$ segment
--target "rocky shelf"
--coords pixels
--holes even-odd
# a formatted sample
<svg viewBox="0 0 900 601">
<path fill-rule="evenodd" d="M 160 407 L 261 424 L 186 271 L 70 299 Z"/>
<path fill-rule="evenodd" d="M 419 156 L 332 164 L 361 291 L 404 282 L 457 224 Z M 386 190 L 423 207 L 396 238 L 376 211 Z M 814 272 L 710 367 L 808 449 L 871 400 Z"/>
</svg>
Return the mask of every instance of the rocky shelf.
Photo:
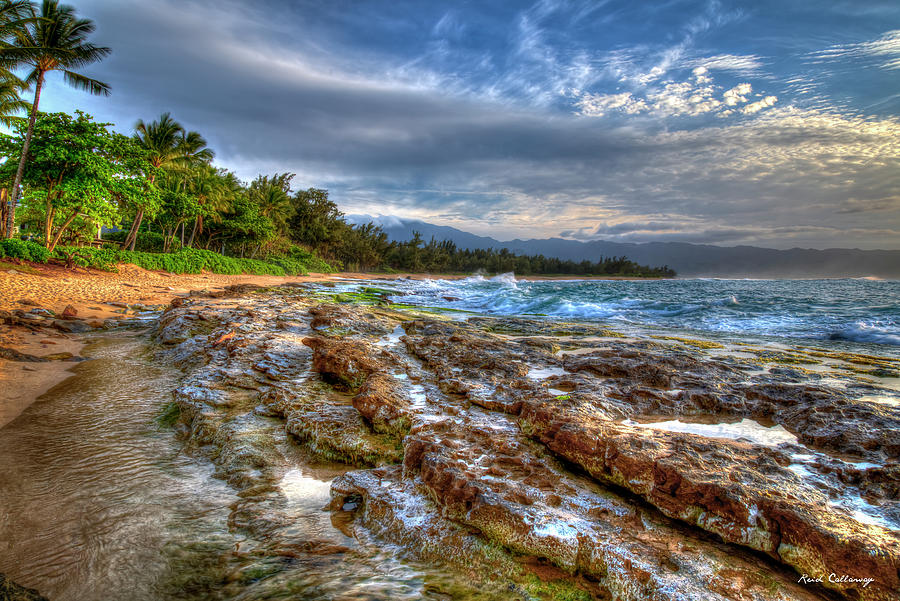
<svg viewBox="0 0 900 601">
<path fill-rule="evenodd" d="M 374 537 L 398 546 L 412 558 L 441 564 L 512 598 L 667 600 L 804 600 L 840 598 L 870 601 L 900 599 L 900 408 L 897 393 L 848 379 L 842 385 L 783 365 L 761 369 L 759 359 L 680 339 L 633 339 L 604 327 L 509 318 L 451 318 L 387 307 L 325 302 L 301 287 L 260 290 L 242 287 L 215 298 L 180 299 L 159 318 L 154 335 L 162 356 L 182 367 L 186 376 L 175 393 L 174 420 L 190 444 L 213 459 L 219 475 L 241 491 L 242 503 L 233 510 L 232 523 L 265 541 L 257 552 L 273 555 L 342 553 L 324 542 L 291 540 L 279 523 L 271 472 L 283 461 L 272 436 L 285 436 L 320 458 L 353 466 L 332 483 L 332 522 L 351 537 Z"/>
</svg>

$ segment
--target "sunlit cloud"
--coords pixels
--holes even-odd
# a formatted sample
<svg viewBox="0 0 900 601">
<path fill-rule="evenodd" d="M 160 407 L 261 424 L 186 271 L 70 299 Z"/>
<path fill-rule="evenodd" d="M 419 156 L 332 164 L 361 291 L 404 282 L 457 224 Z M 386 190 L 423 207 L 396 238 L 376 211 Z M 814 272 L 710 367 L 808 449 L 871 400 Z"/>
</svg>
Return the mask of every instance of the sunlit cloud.
<svg viewBox="0 0 900 601">
<path fill-rule="evenodd" d="M 690 78 L 680 82 L 668 81 L 657 87 L 644 91 L 643 97 L 631 92 L 611 94 L 581 92 L 576 98 L 575 106 L 581 116 L 601 117 L 616 112 L 629 115 L 647 114 L 658 117 L 696 116 L 706 114 L 715 114 L 724 118 L 738 112 L 745 115 L 750 115 L 771 107 L 778 101 L 775 95 L 767 95 L 758 100 L 737 108 L 748 102 L 753 86 L 745 82 L 723 91 L 722 87 L 715 84 L 709 71 L 704 67 L 695 67 Z"/>
<path fill-rule="evenodd" d="M 865 57 L 877 59 L 881 68 L 891 70 L 900 69 L 900 29 L 887 32 L 875 40 L 856 43 L 833 45 L 826 49 L 811 54 L 814 60 L 825 61 L 834 61 L 849 58 L 860 58 Z"/>
</svg>

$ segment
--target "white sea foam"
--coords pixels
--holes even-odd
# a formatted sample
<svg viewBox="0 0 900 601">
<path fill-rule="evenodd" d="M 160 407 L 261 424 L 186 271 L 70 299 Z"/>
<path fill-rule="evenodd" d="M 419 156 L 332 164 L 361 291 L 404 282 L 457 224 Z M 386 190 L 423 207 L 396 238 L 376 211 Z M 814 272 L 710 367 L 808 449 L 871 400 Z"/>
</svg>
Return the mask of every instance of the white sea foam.
<svg viewBox="0 0 900 601">
<path fill-rule="evenodd" d="M 900 282 L 863 280 L 734 280 L 727 279 L 638 281 L 565 280 L 541 281 L 518 280 L 512 272 L 488 278 L 479 273 L 460 280 L 403 280 L 394 284 L 404 293 L 394 298 L 400 302 L 430 306 L 445 306 L 489 315 L 512 316 L 534 315 L 570 319 L 593 320 L 706 332 L 732 333 L 745 342 L 748 335 L 797 339 L 816 339 L 843 349 L 854 344 L 900 345 Z"/>
</svg>

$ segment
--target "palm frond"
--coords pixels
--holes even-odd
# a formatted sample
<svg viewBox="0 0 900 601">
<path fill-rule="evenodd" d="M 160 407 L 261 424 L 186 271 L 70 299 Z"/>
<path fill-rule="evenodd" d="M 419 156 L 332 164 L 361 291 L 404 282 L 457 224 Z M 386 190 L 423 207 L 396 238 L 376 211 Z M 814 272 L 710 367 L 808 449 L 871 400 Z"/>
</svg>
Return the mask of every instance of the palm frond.
<svg viewBox="0 0 900 601">
<path fill-rule="evenodd" d="M 108 96 L 111 89 L 109 85 L 105 83 L 68 70 L 65 70 L 64 75 L 66 82 L 75 87 L 89 92 L 94 95 L 101 95 Z"/>
</svg>

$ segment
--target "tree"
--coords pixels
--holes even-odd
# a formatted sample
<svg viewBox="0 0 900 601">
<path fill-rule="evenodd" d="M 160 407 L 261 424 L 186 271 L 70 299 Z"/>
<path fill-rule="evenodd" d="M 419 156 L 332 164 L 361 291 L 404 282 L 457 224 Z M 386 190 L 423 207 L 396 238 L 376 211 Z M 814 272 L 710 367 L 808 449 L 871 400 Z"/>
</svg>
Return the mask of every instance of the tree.
<svg viewBox="0 0 900 601">
<path fill-rule="evenodd" d="M 318 248 L 327 248 L 333 241 L 338 228 L 338 222 L 344 223 L 342 219 L 343 214 L 338 208 L 336 204 L 328 198 L 328 191 L 324 189 L 310 188 L 296 192 L 293 199 L 294 213 L 289 223 L 291 238 L 297 243 Z"/>
<path fill-rule="evenodd" d="M 30 151 L 32 157 L 23 173 L 23 183 L 27 191 L 23 203 L 29 211 L 42 217 L 44 245 L 52 251 L 73 224 L 80 223 L 87 228 L 113 224 L 119 219 L 119 202 L 129 203 L 139 196 L 152 195 L 153 190 L 143 186 L 144 151 L 129 138 L 111 131 L 110 124 L 94 122 L 90 116 L 79 111 L 75 117 L 62 113 L 40 113 L 33 124 L 19 123 L 15 125 L 17 135 L 5 140 L 9 154 L 14 155 L 23 150 L 29 130 L 33 135 Z M 11 161 L 4 166 L 7 176 L 12 167 Z"/>
<path fill-rule="evenodd" d="M 31 105 L 21 100 L 20 94 L 28 85 L 9 71 L 0 66 L 0 123 L 9 127 L 18 118 L 13 116 L 20 111 L 27 111 Z M 24 26 L 24 21 L 28 16 L 30 4 L 27 0 L 5 1 L 0 6 L 0 42 L 8 42 L 16 28 Z M 0 239 L 5 238 L 8 224 L 9 198 L 9 187 L 6 183 L 0 189 Z"/>
<path fill-rule="evenodd" d="M 221 220 L 220 214 L 230 207 L 229 189 L 225 179 L 219 171 L 209 164 L 203 164 L 191 170 L 187 182 L 187 191 L 196 198 L 199 208 L 187 246 L 192 247 L 196 237 L 203 232 L 204 217 L 216 221 Z"/>
<path fill-rule="evenodd" d="M 21 111 L 27 111 L 30 105 L 18 96 L 26 85 L 15 77 L 2 78 L 0 74 L 0 123 L 10 127 L 20 118 L 14 115 Z M 8 182 L 0 187 L 0 239 L 5 238 L 7 229 L 9 205 Z"/>
<path fill-rule="evenodd" d="M 187 132 L 182 125 L 173 119 L 169 113 L 163 113 L 158 120 L 149 123 L 139 120 L 135 126 L 134 138 L 145 150 L 151 165 L 157 169 L 166 168 L 170 171 L 180 169 L 185 169 L 212 160 L 214 152 L 206 147 L 206 140 L 197 132 Z M 138 206 L 129 232 L 122 247 L 133 251 L 140 226 L 148 207 Z M 147 175 L 153 184 L 156 173 Z M 185 181 L 181 179 L 181 187 L 184 192 Z"/>
<path fill-rule="evenodd" d="M 248 200 L 256 206 L 260 216 L 270 220 L 276 234 L 268 240 L 273 239 L 279 235 L 286 235 L 288 230 L 288 223 L 293 213 L 294 209 L 290 196 L 290 183 L 295 175 L 291 173 L 276 174 L 272 176 L 259 176 L 252 182 L 248 191 Z M 252 253 L 251 258 L 261 249 L 261 243 Z"/>
<path fill-rule="evenodd" d="M 6 235 L 11 236 L 14 222 L 15 207 L 18 200 L 24 169 L 29 156 L 29 150 L 39 106 L 41 92 L 47 72 L 62 71 L 66 83 L 96 95 L 109 95 L 109 85 L 74 71 L 105 58 L 110 52 L 109 48 L 97 46 L 86 41 L 96 28 L 91 20 L 77 18 L 73 7 L 58 4 L 58 0 L 43 0 L 39 14 L 33 4 L 29 6 L 30 18 L 21 21 L 21 26 L 12 29 L 12 40 L 0 45 L 0 66 L 10 71 L 20 67 L 27 67 L 29 71 L 25 81 L 35 89 L 25 140 L 12 188 Z"/>
</svg>

